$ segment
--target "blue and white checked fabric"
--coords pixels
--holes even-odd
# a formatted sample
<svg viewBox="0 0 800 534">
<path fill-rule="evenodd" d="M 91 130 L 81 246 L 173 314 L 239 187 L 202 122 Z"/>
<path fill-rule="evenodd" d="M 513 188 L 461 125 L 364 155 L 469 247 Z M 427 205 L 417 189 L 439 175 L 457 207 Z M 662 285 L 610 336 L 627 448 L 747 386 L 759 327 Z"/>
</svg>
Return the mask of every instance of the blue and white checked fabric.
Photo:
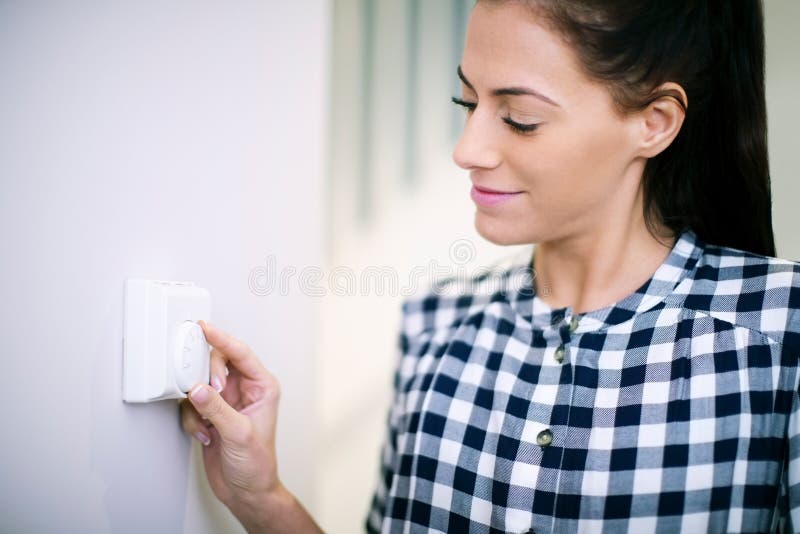
<svg viewBox="0 0 800 534">
<path fill-rule="evenodd" d="M 470 279 L 451 278 L 421 295 L 403 301 L 398 363 L 379 480 L 365 525 L 368 532 L 537 532 L 743 532 L 796 531 L 800 526 L 800 401 L 798 391 L 800 339 L 800 263 L 704 243 L 692 230 L 682 232 L 666 260 L 636 292 L 605 308 L 575 315 L 571 307 L 552 309 L 534 293 L 531 262 L 499 267 Z"/>
</svg>

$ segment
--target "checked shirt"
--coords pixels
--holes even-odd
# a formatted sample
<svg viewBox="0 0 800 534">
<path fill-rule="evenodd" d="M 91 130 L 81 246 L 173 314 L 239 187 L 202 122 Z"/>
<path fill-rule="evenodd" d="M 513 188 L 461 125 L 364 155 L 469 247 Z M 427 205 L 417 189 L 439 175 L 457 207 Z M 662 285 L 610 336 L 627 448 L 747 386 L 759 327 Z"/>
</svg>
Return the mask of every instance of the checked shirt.
<svg viewBox="0 0 800 534">
<path fill-rule="evenodd" d="M 531 260 L 501 264 L 469 279 L 452 277 L 403 302 L 397 368 L 378 482 L 365 524 L 367 532 L 402 533 L 432 532 L 479 533 L 510 532 L 747 532 L 794 531 L 800 528 L 800 404 L 798 396 L 800 337 L 800 263 L 707 244 L 691 230 L 685 230 L 651 278 L 632 294 L 605 308 L 577 314 L 570 307 L 552 308 L 535 294 Z"/>
</svg>

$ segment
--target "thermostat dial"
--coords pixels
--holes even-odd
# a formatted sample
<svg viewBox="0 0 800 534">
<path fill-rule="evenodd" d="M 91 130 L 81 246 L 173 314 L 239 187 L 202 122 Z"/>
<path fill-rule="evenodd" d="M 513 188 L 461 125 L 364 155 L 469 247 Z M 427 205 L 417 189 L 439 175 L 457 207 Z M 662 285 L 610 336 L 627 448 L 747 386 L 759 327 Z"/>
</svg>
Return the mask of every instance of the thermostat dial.
<svg viewBox="0 0 800 534">
<path fill-rule="evenodd" d="M 210 350 L 202 329 L 196 322 L 187 320 L 181 323 L 176 330 L 173 352 L 174 358 L 174 374 L 176 384 L 184 394 L 197 382 L 208 383 L 209 373 Z"/>
</svg>

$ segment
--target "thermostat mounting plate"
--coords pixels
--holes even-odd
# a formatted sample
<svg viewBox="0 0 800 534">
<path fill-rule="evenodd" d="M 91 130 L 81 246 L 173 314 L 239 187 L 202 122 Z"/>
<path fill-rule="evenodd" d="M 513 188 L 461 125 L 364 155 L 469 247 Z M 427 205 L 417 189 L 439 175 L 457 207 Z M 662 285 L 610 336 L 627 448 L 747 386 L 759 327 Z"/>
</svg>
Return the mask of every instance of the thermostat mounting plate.
<svg viewBox="0 0 800 534">
<path fill-rule="evenodd" d="M 210 320 L 210 295 L 208 291 L 189 282 L 138 279 L 132 278 L 125 281 L 125 304 L 123 354 L 123 400 L 127 402 L 146 402 L 174 398 L 185 398 L 188 391 L 196 382 L 209 383 L 209 368 L 210 348 L 196 320 Z"/>
</svg>

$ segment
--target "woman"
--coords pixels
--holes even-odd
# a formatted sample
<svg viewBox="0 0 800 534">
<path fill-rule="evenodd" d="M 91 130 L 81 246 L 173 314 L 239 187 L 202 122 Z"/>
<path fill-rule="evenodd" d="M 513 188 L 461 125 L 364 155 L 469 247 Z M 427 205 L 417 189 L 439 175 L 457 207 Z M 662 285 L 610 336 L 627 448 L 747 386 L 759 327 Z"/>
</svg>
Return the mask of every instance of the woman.
<svg viewBox="0 0 800 534">
<path fill-rule="evenodd" d="M 520 269 L 500 269 L 469 281 L 451 279 L 440 288 L 404 302 L 398 365 L 379 482 L 366 525 L 369 531 L 397 532 L 748 531 L 800 529 L 800 412 L 797 356 L 800 352 L 800 264 L 774 258 L 766 142 L 762 11 L 759 1 L 515 1 L 479 0 L 471 13 L 461 65 L 462 94 L 453 100 L 469 114 L 453 160 L 471 173 L 478 233 L 498 245 L 536 243 L 533 258 Z M 251 531 L 318 532 L 317 525 L 279 480 L 273 443 L 279 386 L 247 346 L 212 325 L 203 324 L 212 352 L 213 389 L 199 384 L 182 407 L 184 429 L 205 442 L 204 460 L 213 491 Z"/>
</svg>

